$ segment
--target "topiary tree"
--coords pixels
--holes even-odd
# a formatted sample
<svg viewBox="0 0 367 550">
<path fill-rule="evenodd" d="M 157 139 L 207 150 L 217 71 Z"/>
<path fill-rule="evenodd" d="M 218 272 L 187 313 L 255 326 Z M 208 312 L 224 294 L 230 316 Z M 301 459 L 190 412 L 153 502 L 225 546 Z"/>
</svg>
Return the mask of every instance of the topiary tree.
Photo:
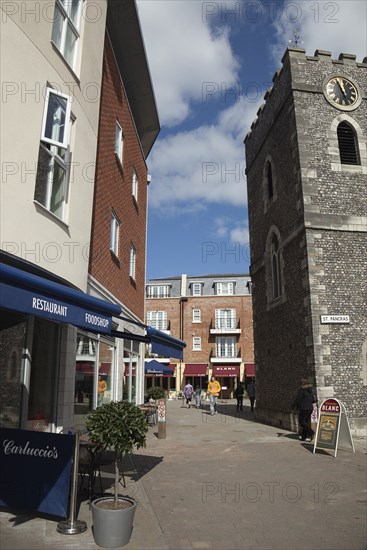
<svg viewBox="0 0 367 550">
<path fill-rule="evenodd" d="M 154 386 L 150 388 L 149 388 L 147 392 L 148 397 L 153 399 L 155 400 L 160 399 L 165 397 L 165 391 L 162 387 L 158 386 Z"/>
<path fill-rule="evenodd" d="M 112 401 L 102 405 L 88 414 L 86 425 L 91 442 L 95 444 L 97 451 L 110 450 L 114 452 L 115 475 L 114 486 L 114 507 L 117 508 L 120 473 L 119 464 L 123 456 L 132 451 L 134 447 L 138 448 L 146 446 L 146 435 L 148 427 L 145 415 L 137 406 L 126 401 L 122 401 L 116 402 Z"/>
</svg>

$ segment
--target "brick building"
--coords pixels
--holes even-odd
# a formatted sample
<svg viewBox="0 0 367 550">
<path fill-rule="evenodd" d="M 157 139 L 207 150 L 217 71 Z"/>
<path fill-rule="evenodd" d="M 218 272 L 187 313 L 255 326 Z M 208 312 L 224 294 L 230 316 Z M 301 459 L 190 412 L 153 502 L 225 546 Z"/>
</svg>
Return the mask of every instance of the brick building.
<svg viewBox="0 0 367 550">
<path fill-rule="evenodd" d="M 94 406 L 88 401 L 91 385 L 94 389 L 94 394 L 98 393 L 98 377 L 106 382 L 107 388 L 99 398 L 100 403 L 123 397 L 138 403 L 143 402 L 143 367 L 145 352 L 145 343 L 138 338 L 144 339 L 145 265 L 146 255 L 147 195 L 149 180 L 146 159 L 160 130 L 158 117 L 135 1 L 121 3 L 111 2 L 108 6 L 103 58 L 99 128 L 94 199 L 89 262 L 88 289 L 92 295 L 119 304 L 122 315 L 113 319 L 113 334 L 97 338 L 82 331 L 78 332 L 78 352 L 76 360 L 76 401 L 80 419 Z M 124 389 L 124 373 L 131 365 L 137 375 L 134 379 L 134 386 L 128 378 Z"/>
<path fill-rule="evenodd" d="M 171 363 L 168 358 L 157 358 L 160 362 L 170 364 L 174 380 L 162 376 L 160 382 L 166 389 L 180 390 L 189 379 L 193 385 L 205 389 L 212 373 L 218 378 L 223 388 L 222 398 L 231 397 L 238 381 L 253 376 L 253 340 L 252 317 L 251 284 L 250 277 L 246 274 L 189 276 L 184 274 L 176 277 L 149 280 L 146 287 L 146 323 L 185 342 L 186 346 L 182 362 Z M 147 378 L 147 387 L 157 382 L 153 376 Z"/>
<path fill-rule="evenodd" d="M 258 111 L 258 115 L 245 139 L 247 172 L 251 259 L 251 277 L 253 285 L 254 331 L 257 405 L 256 413 L 258 418 L 276 425 L 295 428 L 290 408 L 301 377 L 309 376 L 315 385 L 319 402 L 330 396 L 339 399 L 345 404 L 352 429 L 357 433 L 366 423 L 367 367 L 367 257 L 366 253 L 367 211 L 367 95 L 367 57 L 359 64 L 354 55 L 341 53 L 338 60 L 332 60 L 330 52 L 317 50 L 314 56 L 307 56 L 304 49 L 288 48 L 282 60 L 282 68 L 273 76 L 273 86 L 265 95 L 265 102 Z"/>
<path fill-rule="evenodd" d="M 5 177 L 1 180 L 0 322 L 0 426 L 57 432 L 67 427 L 83 427 L 87 413 L 101 402 L 125 397 L 140 404 L 144 398 L 144 359 L 146 343 L 168 342 L 144 324 L 146 217 L 148 181 L 146 159 L 160 130 L 154 95 L 135 1 L 93 0 L 54 1 L 48 3 L 48 17 L 36 17 L 42 7 L 40 2 L 3 3 L 1 7 L 3 60 L 2 75 L 4 92 L 1 129 L 8 137 L 0 143 Z M 123 386 L 125 366 L 136 367 L 135 387 L 129 381 L 125 395 Z M 107 382 L 107 389 L 100 393 L 99 376 Z"/>
</svg>

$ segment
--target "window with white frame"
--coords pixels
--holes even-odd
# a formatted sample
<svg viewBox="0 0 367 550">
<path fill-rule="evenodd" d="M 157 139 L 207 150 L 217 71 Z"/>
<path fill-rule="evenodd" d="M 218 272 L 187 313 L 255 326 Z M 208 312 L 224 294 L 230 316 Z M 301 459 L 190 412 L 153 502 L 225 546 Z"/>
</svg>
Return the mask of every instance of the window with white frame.
<svg viewBox="0 0 367 550">
<path fill-rule="evenodd" d="M 138 201 L 138 177 L 135 170 L 133 170 L 132 177 L 132 194 L 136 202 Z"/>
<path fill-rule="evenodd" d="M 147 298 L 163 298 L 170 297 L 170 286 L 168 285 L 148 285 L 147 288 Z"/>
<path fill-rule="evenodd" d="M 236 309 L 230 308 L 232 309 L 215 309 L 215 328 L 225 330 L 236 329 Z"/>
<path fill-rule="evenodd" d="M 201 351 L 201 337 L 195 337 L 197 336 L 193 337 L 193 351 Z"/>
<path fill-rule="evenodd" d="M 216 357 L 236 357 L 236 341 L 235 337 L 216 337 Z"/>
<path fill-rule="evenodd" d="M 130 254 L 129 273 L 130 277 L 135 280 L 136 260 L 136 251 L 134 246 L 132 245 L 131 244 L 130 250 Z"/>
<path fill-rule="evenodd" d="M 193 283 L 192 286 L 192 294 L 193 296 L 197 296 L 202 295 L 202 284 L 200 283 Z"/>
<path fill-rule="evenodd" d="M 216 294 L 219 295 L 233 295 L 234 293 L 234 283 L 232 282 L 217 282 L 216 285 Z"/>
<path fill-rule="evenodd" d="M 66 202 L 67 198 L 70 160 L 70 138 L 72 121 L 71 120 L 71 100 L 69 96 L 56 91 L 51 88 L 47 88 L 45 102 L 38 159 L 34 200 L 39 203 L 59 218 L 64 221 Z"/>
<path fill-rule="evenodd" d="M 122 128 L 118 122 L 116 120 L 115 131 L 115 152 L 121 164 L 123 164 L 123 135 Z"/>
<path fill-rule="evenodd" d="M 114 212 L 111 213 L 110 232 L 110 249 L 117 257 L 118 255 L 119 241 L 119 228 L 120 224 L 118 219 Z"/>
<path fill-rule="evenodd" d="M 152 327 L 158 330 L 167 330 L 167 311 L 148 311 L 147 314 L 147 323 Z"/>
<path fill-rule="evenodd" d="M 201 323 L 201 310 L 199 309 L 193 309 L 193 313 L 192 322 L 195 323 Z"/>
<path fill-rule="evenodd" d="M 77 62 L 77 55 L 80 38 L 81 14 L 83 0 L 56 0 L 55 5 L 52 33 L 51 39 L 67 62 L 72 69 L 75 70 Z"/>
</svg>

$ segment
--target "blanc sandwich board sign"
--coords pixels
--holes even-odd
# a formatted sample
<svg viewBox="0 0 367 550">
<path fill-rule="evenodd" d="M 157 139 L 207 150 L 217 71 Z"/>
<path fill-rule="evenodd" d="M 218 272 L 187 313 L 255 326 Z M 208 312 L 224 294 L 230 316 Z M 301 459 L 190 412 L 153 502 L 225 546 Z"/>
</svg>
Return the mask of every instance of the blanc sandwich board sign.
<svg viewBox="0 0 367 550">
<path fill-rule="evenodd" d="M 351 436 L 349 424 L 344 404 L 339 400 L 332 398 L 328 398 L 322 402 L 319 408 L 319 420 L 316 433 L 313 453 L 318 449 L 334 451 L 334 457 L 336 457 L 338 447 L 346 449 L 352 448 L 353 452 L 355 452 L 353 440 Z"/>
</svg>

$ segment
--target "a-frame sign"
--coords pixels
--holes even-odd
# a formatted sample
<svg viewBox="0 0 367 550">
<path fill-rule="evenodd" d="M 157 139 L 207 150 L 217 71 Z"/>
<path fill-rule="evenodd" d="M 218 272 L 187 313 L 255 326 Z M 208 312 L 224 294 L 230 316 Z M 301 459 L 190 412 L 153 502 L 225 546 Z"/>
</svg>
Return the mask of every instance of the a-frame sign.
<svg viewBox="0 0 367 550">
<path fill-rule="evenodd" d="M 330 398 L 323 401 L 319 408 L 319 420 L 317 428 L 314 446 L 313 453 L 318 449 L 334 451 L 334 457 L 336 457 L 338 447 L 347 449 L 351 448 L 355 452 L 353 440 L 351 436 L 349 424 L 344 404 L 335 398 Z"/>
</svg>

